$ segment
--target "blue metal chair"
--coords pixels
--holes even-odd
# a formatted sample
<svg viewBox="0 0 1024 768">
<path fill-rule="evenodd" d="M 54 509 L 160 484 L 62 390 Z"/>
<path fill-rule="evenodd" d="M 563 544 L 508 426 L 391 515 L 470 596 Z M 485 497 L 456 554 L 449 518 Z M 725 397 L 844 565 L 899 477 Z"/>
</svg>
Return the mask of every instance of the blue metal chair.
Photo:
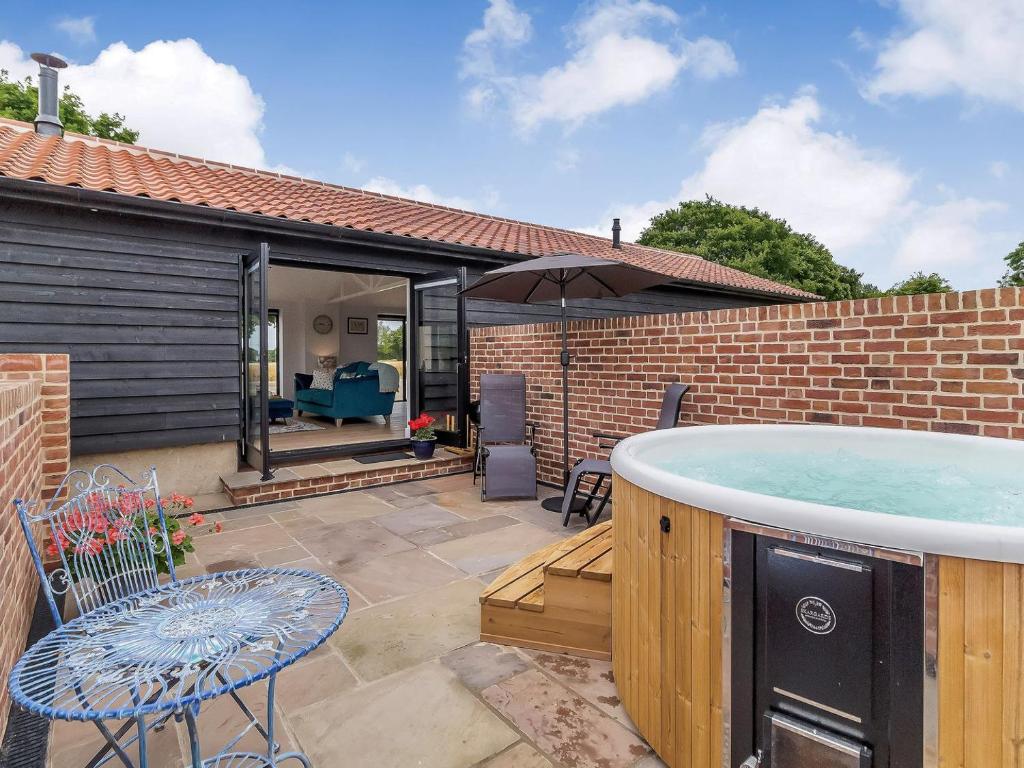
<svg viewBox="0 0 1024 768">
<path fill-rule="evenodd" d="M 56 597 L 70 595 L 81 615 L 132 594 L 159 586 L 161 572 L 167 573 L 171 581 L 177 580 L 155 467 L 143 473 L 138 483 L 112 464 L 98 465 L 92 472 L 76 469 L 63 478 L 50 502 L 38 513 L 32 511 L 40 503 L 14 499 L 15 505 L 27 543 L 55 624 L 60 627 L 64 622 Z M 120 741 L 134 724 L 129 720 L 114 734 L 100 721 L 93 721 L 108 742 L 88 764 L 87 768 L 99 767 L 117 755 L 127 767 L 132 765 L 124 749 L 138 740 L 138 734 L 124 742 Z M 233 690 L 231 695 L 253 726 L 265 739 L 269 739 L 267 729 Z M 47 574 L 39 549 L 40 541 L 49 538 L 47 554 L 60 562 Z M 146 730 L 163 728 L 169 715 L 150 724 Z"/>
</svg>

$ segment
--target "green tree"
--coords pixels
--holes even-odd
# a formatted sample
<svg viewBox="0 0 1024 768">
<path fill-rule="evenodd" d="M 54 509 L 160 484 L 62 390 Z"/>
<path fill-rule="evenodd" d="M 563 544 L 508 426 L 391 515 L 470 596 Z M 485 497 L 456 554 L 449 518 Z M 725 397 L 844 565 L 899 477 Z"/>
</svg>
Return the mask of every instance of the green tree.
<svg viewBox="0 0 1024 768">
<path fill-rule="evenodd" d="M 125 127 L 123 115 L 117 113 L 111 114 L 104 112 L 94 119 L 87 113 L 81 98 L 66 85 L 59 101 L 59 115 L 65 129 L 71 132 L 130 143 L 134 143 L 138 140 L 139 132 Z M 31 123 L 37 114 L 38 106 L 38 91 L 29 76 L 22 81 L 11 81 L 7 70 L 0 70 L 0 116 Z"/>
<path fill-rule="evenodd" d="M 1024 287 L 1024 240 L 1016 248 L 1004 257 L 1007 266 L 1007 270 L 998 284 L 1003 287 Z"/>
<path fill-rule="evenodd" d="M 820 295 L 831 301 L 878 295 L 878 288 L 861 281 L 861 274 L 836 262 L 828 249 L 811 235 L 795 232 L 787 222 L 758 209 L 729 205 L 709 196 L 703 201 L 686 201 L 654 217 L 638 239 L 644 245 L 695 254 L 708 260 Z"/>
<path fill-rule="evenodd" d="M 952 292 L 953 288 L 947 280 L 937 273 L 926 274 L 919 270 L 884 293 L 889 296 L 940 293 Z"/>
<path fill-rule="evenodd" d="M 401 360 L 403 356 L 403 324 L 385 320 L 378 320 L 377 343 L 377 359 L 382 360 Z"/>
</svg>

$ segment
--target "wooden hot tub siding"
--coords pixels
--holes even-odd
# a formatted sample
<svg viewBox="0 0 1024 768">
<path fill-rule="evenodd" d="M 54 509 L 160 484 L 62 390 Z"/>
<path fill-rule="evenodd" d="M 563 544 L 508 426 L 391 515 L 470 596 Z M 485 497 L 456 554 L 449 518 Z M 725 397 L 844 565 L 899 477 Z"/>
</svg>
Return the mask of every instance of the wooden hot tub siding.
<svg viewBox="0 0 1024 768">
<path fill-rule="evenodd" d="M 623 704 L 648 742 L 671 768 L 710 768 L 722 765 L 722 644 L 723 518 L 717 514 L 659 497 L 615 476 L 612 664 Z M 938 569 L 939 587 L 938 688 L 939 764 L 942 768 L 1024 768 L 1024 570 L 1024 566 L 940 556 Z M 671 531 L 663 535 L 658 524 L 663 515 L 671 520 Z"/>
<path fill-rule="evenodd" d="M 614 482 L 612 657 L 615 678 L 623 704 L 647 741 L 670 766 L 720 766 L 722 747 L 722 559 L 723 517 L 650 494 L 616 476 Z M 658 524 L 663 514 L 671 519 L 671 532 L 663 535 Z"/>
</svg>

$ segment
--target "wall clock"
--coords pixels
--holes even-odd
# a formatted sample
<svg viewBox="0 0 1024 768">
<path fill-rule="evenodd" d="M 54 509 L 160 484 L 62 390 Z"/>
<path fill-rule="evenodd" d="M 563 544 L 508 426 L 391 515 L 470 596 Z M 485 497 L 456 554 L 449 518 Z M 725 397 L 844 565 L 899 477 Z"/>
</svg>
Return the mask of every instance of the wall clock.
<svg viewBox="0 0 1024 768">
<path fill-rule="evenodd" d="M 319 315 L 313 319 L 313 327 L 316 332 L 320 334 L 327 334 L 333 329 L 333 320 L 328 315 Z"/>
</svg>

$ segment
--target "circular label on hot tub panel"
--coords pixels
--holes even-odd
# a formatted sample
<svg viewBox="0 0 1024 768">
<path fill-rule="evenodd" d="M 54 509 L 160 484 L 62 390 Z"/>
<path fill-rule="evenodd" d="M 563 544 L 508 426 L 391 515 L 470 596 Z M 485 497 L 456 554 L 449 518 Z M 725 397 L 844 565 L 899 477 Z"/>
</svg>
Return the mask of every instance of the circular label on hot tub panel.
<svg viewBox="0 0 1024 768">
<path fill-rule="evenodd" d="M 830 605 L 821 598 L 813 596 L 807 596 L 798 601 L 796 605 L 796 615 L 799 622 L 807 631 L 819 635 L 827 635 L 834 630 L 836 623 L 836 616 Z"/>
</svg>

